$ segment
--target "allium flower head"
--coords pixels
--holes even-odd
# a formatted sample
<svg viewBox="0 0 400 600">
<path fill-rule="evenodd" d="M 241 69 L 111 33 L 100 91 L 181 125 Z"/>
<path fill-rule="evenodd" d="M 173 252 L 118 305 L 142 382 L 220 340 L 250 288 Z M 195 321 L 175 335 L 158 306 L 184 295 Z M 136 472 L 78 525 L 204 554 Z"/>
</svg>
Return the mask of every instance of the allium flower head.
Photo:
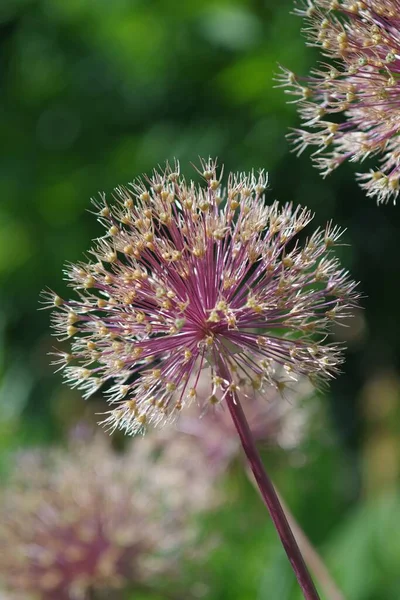
<svg viewBox="0 0 400 600">
<path fill-rule="evenodd" d="M 294 12 L 305 18 L 307 25 L 305 30 L 309 45 L 321 48 L 323 55 L 331 59 L 328 63 L 323 63 L 306 78 L 299 77 L 284 68 L 278 80 L 288 93 L 298 97 L 295 101 L 299 103 L 303 129 L 295 130 L 291 136 L 299 153 L 309 146 L 317 148 L 313 155 L 316 164 L 326 176 L 347 159 L 356 162 L 361 162 L 369 157 L 380 156 L 380 167 L 357 175 L 368 196 L 376 197 L 378 202 L 387 202 L 391 197 L 395 202 L 400 190 L 400 23 L 400 0 L 307 0 L 303 8 Z"/>
<path fill-rule="evenodd" d="M 195 541 L 194 514 L 211 506 L 215 499 L 212 490 L 213 482 L 200 450 L 191 443 L 189 436 L 177 436 L 165 443 L 157 437 L 151 435 L 125 454 L 116 454 L 100 436 L 89 443 L 73 442 L 69 452 L 55 449 L 22 454 L 16 462 L 14 474 L 9 484 L 0 494 L 1 519 L 0 530 L 0 544 L 3 550 L 0 559 L 0 585 L 24 599 L 37 598 L 44 600 L 83 600 L 104 592 L 113 593 L 109 597 L 118 598 L 116 590 L 130 586 L 134 588 L 153 581 L 155 576 L 173 576 L 183 555 Z"/>
<path fill-rule="evenodd" d="M 49 291 L 45 302 L 58 308 L 52 320 L 60 340 L 72 338 L 72 352 L 57 355 L 68 383 L 85 391 L 86 397 L 107 381 L 115 382 L 106 391 L 114 407 L 105 421 L 111 429 L 119 428 L 133 434 L 149 422 L 157 424 L 175 418 L 184 406 L 198 397 L 197 384 L 202 368 L 212 370 L 206 404 L 212 405 L 223 401 L 225 393 L 238 391 L 244 383 L 259 392 L 269 384 L 281 390 L 299 375 L 309 376 L 314 382 L 328 379 L 337 372 L 342 356 L 336 345 L 323 344 L 329 323 L 347 316 L 356 299 L 355 284 L 330 253 L 343 233 L 331 224 L 317 230 L 301 244 L 296 238 L 313 218 L 310 211 L 290 204 L 280 207 L 276 201 L 269 205 L 265 202 L 266 177 L 263 173 L 230 175 L 224 188 L 214 161 L 202 162 L 203 184 L 187 183 L 179 173 L 178 165 L 153 174 L 149 179 L 136 181 L 128 188 L 118 188 L 115 193 L 115 204 L 111 205 L 104 199 L 98 207 L 99 219 L 108 230 L 91 251 L 95 261 L 71 266 L 65 274 L 79 297 L 67 301 Z"/>
</svg>

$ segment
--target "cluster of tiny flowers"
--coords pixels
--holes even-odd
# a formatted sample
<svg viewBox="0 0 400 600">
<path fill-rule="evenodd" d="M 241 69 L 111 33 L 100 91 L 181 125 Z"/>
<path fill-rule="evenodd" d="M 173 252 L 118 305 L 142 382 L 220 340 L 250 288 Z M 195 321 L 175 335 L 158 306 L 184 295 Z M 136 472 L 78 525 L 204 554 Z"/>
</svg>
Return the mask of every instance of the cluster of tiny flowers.
<svg viewBox="0 0 400 600">
<path fill-rule="evenodd" d="M 299 77 L 284 68 L 278 78 L 279 84 L 286 88 L 287 93 L 294 95 L 298 103 L 304 129 L 296 130 L 290 135 L 295 143 L 295 149 L 300 153 L 309 146 L 318 147 L 313 155 L 316 164 L 325 176 L 347 159 L 358 163 L 377 154 L 381 157 L 380 167 L 357 175 L 368 196 L 377 198 L 378 203 L 391 199 L 395 202 L 400 190 L 400 0 L 307 0 L 307 4 L 294 12 L 306 19 L 307 26 L 305 30 L 310 45 L 322 49 L 323 55 L 334 61 L 323 63 L 306 78 Z"/>
<path fill-rule="evenodd" d="M 289 451 L 298 449 L 305 435 L 309 428 L 309 424 L 314 405 L 311 399 L 313 388 L 308 379 L 303 377 L 298 380 L 295 385 L 286 388 L 282 397 L 278 390 L 271 387 L 261 396 L 255 389 L 246 390 L 243 386 L 238 396 L 239 403 L 243 401 L 246 407 L 246 416 L 253 438 L 259 446 L 272 447 L 277 446 Z M 205 412 L 201 413 L 198 407 L 193 405 L 186 413 L 182 415 L 178 423 L 179 430 L 194 437 L 203 449 L 208 460 L 208 464 L 218 472 L 225 472 L 229 466 L 241 453 L 241 446 L 240 439 L 228 409 L 223 404 L 219 403 Z M 208 383 L 208 375 L 206 371 L 201 377 L 199 383 L 201 395 L 202 386 L 206 390 Z M 246 400 L 251 394 L 251 401 Z"/>
<path fill-rule="evenodd" d="M 117 188 L 112 206 L 103 198 L 97 207 L 99 218 L 107 231 L 91 251 L 95 261 L 71 266 L 66 272 L 68 280 L 77 293 L 77 299 L 66 300 L 51 292 L 45 293 L 45 305 L 58 308 L 53 314 L 53 324 L 60 340 L 72 339 L 71 352 L 58 352 L 55 362 L 61 365 L 68 383 L 81 389 L 87 397 L 104 384 L 112 407 L 105 421 L 110 430 L 118 428 L 133 434 L 149 423 L 157 424 L 174 419 L 185 405 L 196 399 L 206 404 L 222 403 L 226 394 L 239 391 L 244 384 L 261 393 L 270 384 L 281 391 L 300 375 L 308 376 L 315 383 L 327 380 L 336 373 L 343 356 L 336 345 L 323 343 L 330 323 L 347 316 L 357 301 L 356 285 L 330 253 L 343 233 L 330 223 L 325 229 L 317 229 L 302 245 L 296 238 L 313 218 L 308 209 L 265 202 L 266 177 L 264 173 L 230 174 L 224 188 L 215 161 L 209 160 L 201 164 L 202 183 L 186 182 L 179 172 L 179 164 L 154 173 L 149 179 L 135 181 L 129 188 Z M 203 368 L 210 369 L 209 392 L 205 398 L 199 398 L 197 384 Z"/>
<path fill-rule="evenodd" d="M 3 551 L 0 558 L 0 584 L 15 597 L 49 600 L 83 600 L 111 592 L 114 599 L 119 589 L 154 584 L 154 577 L 175 577 L 180 561 L 194 543 L 196 536 L 193 515 L 212 506 L 216 497 L 212 492 L 212 481 L 203 456 L 187 436 L 175 436 L 167 444 L 157 436 L 151 435 L 125 454 L 116 454 L 105 439 L 98 437 L 88 443 L 74 441 L 69 452 L 55 449 L 26 453 L 16 459 L 15 472 L 8 485 L 0 494 L 1 519 L 0 530 L 0 544 Z"/>
</svg>

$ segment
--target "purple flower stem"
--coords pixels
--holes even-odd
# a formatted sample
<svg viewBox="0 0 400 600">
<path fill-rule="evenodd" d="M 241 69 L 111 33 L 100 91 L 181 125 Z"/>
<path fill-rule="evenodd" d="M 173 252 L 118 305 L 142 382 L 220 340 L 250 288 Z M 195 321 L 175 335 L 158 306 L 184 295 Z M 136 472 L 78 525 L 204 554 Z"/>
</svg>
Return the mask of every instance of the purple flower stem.
<svg viewBox="0 0 400 600">
<path fill-rule="evenodd" d="M 320 600 L 320 598 L 305 563 L 274 488 L 270 479 L 265 470 L 259 454 L 257 450 L 247 421 L 239 400 L 230 391 L 226 395 L 226 401 L 231 415 L 239 435 L 244 450 L 257 483 L 262 497 L 266 505 L 293 569 L 304 596 L 308 600 Z"/>
</svg>

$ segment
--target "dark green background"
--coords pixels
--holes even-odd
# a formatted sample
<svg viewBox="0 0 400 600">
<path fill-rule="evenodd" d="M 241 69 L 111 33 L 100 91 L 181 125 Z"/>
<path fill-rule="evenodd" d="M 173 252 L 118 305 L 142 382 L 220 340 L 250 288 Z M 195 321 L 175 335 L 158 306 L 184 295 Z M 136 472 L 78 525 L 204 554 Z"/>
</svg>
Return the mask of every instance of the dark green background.
<svg viewBox="0 0 400 600">
<path fill-rule="evenodd" d="M 354 181 L 355 166 L 346 165 L 324 181 L 313 168 L 307 155 L 297 159 L 290 151 L 284 134 L 297 123 L 295 105 L 287 104 L 283 90 L 272 87 L 279 63 L 304 74 L 318 58 L 314 50 L 306 48 L 299 19 L 290 14 L 291 2 L 197 0 L 0 0 L 0 129 L 1 133 L 0 194 L 0 410 L 1 454 L 6 465 L 9 451 L 29 444 L 62 442 L 69 428 L 83 416 L 93 415 L 103 405 L 101 399 L 85 404 L 78 394 L 61 385 L 61 376 L 53 375 L 46 353 L 52 349 L 48 313 L 37 311 L 39 293 L 46 285 L 64 293 L 61 272 L 65 260 L 79 261 L 93 238 L 102 232 L 88 210 L 90 197 L 128 181 L 168 159 L 180 158 L 184 172 L 190 175 L 189 162 L 204 156 L 218 156 L 228 172 L 263 167 L 270 172 L 271 198 L 309 205 L 316 213 L 315 223 L 322 224 L 331 218 L 348 229 L 339 255 L 361 285 L 364 307 L 346 333 L 349 349 L 343 374 L 321 400 L 319 423 L 295 458 L 275 448 L 264 456 L 299 521 L 324 556 L 349 600 L 394 600 L 400 597 L 400 553 L 398 484 L 400 451 L 398 417 L 400 396 L 398 315 L 399 209 L 392 206 L 379 207 L 364 197 Z M 209 573 L 192 574 L 196 581 L 208 580 L 207 599 L 253 599 L 290 600 L 298 598 L 292 574 L 259 499 L 237 468 L 226 485 L 231 499 L 208 527 L 222 533 L 226 540 L 209 559 Z"/>
</svg>

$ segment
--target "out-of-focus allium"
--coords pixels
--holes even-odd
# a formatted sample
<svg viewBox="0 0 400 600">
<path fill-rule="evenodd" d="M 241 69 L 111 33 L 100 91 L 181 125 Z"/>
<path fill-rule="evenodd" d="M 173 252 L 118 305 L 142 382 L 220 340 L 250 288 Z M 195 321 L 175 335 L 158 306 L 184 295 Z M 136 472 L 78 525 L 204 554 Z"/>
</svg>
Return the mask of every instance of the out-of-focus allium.
<svg viewBox="0 0 400 600">
<path fill-rule="evenodd" d="M 335 344 L 324 344 L 329 324 L 346 316 L 357 301 L 356 285 L 331 254 L 343 231 L 329 223 L 325 229 L 317 229 L 302 245 L 296 238 L 312 219 L 312 214 L 304 208 L 265 202 L 266 175 L 230 174 L 224 189 L 214 161 L 202 162 L 203 184 L 187 183 L 179 173 L 178 165 L 153 174 L 151 178 L 134 182 L 129 189 L 117 188 L 113 207 L 104 199 L 98 208 L 100 220 L 108 230 L 91 251 L 96 261 L 71 266 L 66 273 L 79 298 L 65 301 L 52 292 L 46 294 L 46 303 L 59 309 L 53 314 L 53 324 L 61 341 L 73 337 L 71 353 L 61 352 L 56 357 L 65 371 L 66 381 L 89 395 L 110 379 L 115 382 L 107 391 L 111 403 L 118 405 L 109 413 L 106 423 L 111 430 L 118 428 L 134 434 L 148 423 L 161 423 L 175 418 L 186 404 L 198 398 L 197 383 L 203 367 L 210 366 L 211 376 L 205 404 L 222 402 L 226 393 L 238 391 L 243 384 L 258 392 L 271 385 L 280 390 L 301 375 L 309 376 L 314 383 L 328 379 L 335 374 L 342 359 L 340 350 Z"/>
<path fill-rule="evenodd" d="M 323 63 L 306 78 L 300 77 L 284 68 L 278 80 L 286 89 L 287 93 L 297 96 L 304 129 L 296 130 L 291 135 L 299 154 L 310 145 L 318 148 L 313 155 L 316 164 L 325 176 L 347 159 L 357 162 L 376 155 L 382 156 L 380 168 L 357 175 L 368 196 L 376 197 L 378 202 L 387 202 L 391 197 L 395 202 L 400 190 L 400 16 L 400 0 L 307 0 L 303 8 L 294 11 L 307 20 L 305 30 L 309 45 L 321 48 L 324 56 L 334 60 L 329 63 Z"/>
<path fill-rule="evenodd" d="M 284 398 L 274 387 L 269 387 L 262 396 L 254 390 L 242 388 L 237 398 L 246 405 L 246 415 L 254 440 L 260 445 L 266 445 L 279 446 L 287 450 L 297 449 L 307 431 L 313 407 L 309 397 L 313 389 L 311 384 L 304 376 L 293 386 L 288 386 L 284 393 Z M 182 415 L 178 423 L 179 430 L 195 437 L 204 449 L 210 465 L 218 471 L 224 471 L 228 466 L 241 452 L 241 443 L 229 411 L 220 403 L 201 414 L 198 407 L 194 406 Z M 202 387 L 206 390 L 209 380 L 207 370 L 201 374 L 198 386 L 200 396 Z M 251 395 L 251 401 L 246 400 Z"/>
<path fill-rule="evenodd" d="M 156 576 L 174 576 L 180 560 L 193 544 L 196 534 L 192 517 L 201 510 L 209 508 L 215 499 L 212 489 L 212 480 L 201 450 L 186 436 L 175 436 L 166 443 L 158 436 L 150 435 L 125 454 L 116 454 L 105 440 L 98 437 L 89 443 L 73 442 L 69 452 L 54 449 L 20 455 L 16 462 L 15 471 L 8 486 L 0 494 L 1 521 L 0 526 L 0 545 L 3 550 L 0 560 L 0 585 L 27 600 L 32 597 L 44 600 L 84 600 L 108 592 L 115 598 L 118 589 L 152 584 Z"/>
</svg>

